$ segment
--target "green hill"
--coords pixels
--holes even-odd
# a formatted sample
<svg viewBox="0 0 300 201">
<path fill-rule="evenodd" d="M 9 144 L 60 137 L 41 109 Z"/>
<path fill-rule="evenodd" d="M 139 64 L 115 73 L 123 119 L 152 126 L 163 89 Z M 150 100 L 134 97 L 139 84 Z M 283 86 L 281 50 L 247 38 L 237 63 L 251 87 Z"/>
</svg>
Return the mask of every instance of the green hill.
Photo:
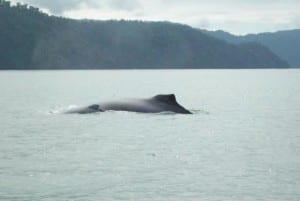
<svg viewBox="0 0 300 201">
<path fill-rule="evenodd" d="M 11 6 L 2 0 L 0 4 L 0 69 L 87 69 L 144 68 L 281 68 L 288 67 L 287 63 L 283 61 L 266 47 L 256 43 L 250 43 L 238 45 L 228 43 L 210 36 L 188 26 L 184 25 L 166 22 L 112 21 L 75 20 L 46 15 L 35 8 L 21 5 Z"/>
<path fill-rule="evenodd" d="M 205 31 L 203 32 L 212 36 L 226 41 L 238 45 L 247 42 L 256 42 L 261 44 L 269 48 L 273 52 L 281 58 L 288 62 L 292 68 L 293 67 L 300 68 L 300 59 L 299 55 L 300 49 L 300 29 L 294 29 L 296 30 L 277 31 L 279 32 L 270 33 L 250 34 L 243 36 L 238 36 L 222 31 Z"/>
</svg>

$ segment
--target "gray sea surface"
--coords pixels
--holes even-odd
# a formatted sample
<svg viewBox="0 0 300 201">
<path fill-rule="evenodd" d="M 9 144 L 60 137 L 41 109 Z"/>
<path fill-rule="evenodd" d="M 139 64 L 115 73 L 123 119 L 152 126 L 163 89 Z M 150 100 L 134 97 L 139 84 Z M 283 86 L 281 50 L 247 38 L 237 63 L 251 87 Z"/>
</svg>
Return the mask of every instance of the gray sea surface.
<svg viewBox="0 0 300 201">
<path fill-rule="evenodd" d="M 300 201 L 300 70 L 164 70 L 68 71 L 0 71 L 0 200 L 21 201 L 72 201 L 115 200 L 160 201 L 164 200 L 181 201 L 187 200 L 222 201 Z M 178 102 L 193 112 L 193 116 L 166 113 L 156 114 L 143 114 L 124 112 L 110 112 L 82 115 L 67 115 L 61 113 L 66 109 L 112 99 L 132 98 L 145 98 L 160 94 L 176 94 Z"/>
</svg>

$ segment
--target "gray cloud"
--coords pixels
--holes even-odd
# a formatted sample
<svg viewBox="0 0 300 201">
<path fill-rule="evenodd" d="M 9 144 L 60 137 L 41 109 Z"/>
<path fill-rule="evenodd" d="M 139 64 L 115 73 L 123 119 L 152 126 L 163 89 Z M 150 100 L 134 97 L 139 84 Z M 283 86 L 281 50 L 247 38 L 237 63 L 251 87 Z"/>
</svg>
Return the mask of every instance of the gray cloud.
<svg viewBox="0 0 300 201">
<path fill-rule="evenodd" d="M 140 5 L 140 3 L 136 0 L 111 0 L 109 1 L 108 2 L 110 7 L 113 8 L 123 10 L 127 10 L 129 11 L 137 9 Z"/>
<path fill-rule="evenodd" d="M 107 7 L 111 9 L 126 10 L 133 10 L 139 6 L 139 4 L 137 0 L 101 0 L 103 1 L 95 0 L 23 0 L 23 2 L 42 8 L 48 9 L 52 14 L 61 14 L 66 11 L 71 10 L 79 9 L 81 5 L 90 8 L 94 8 L 94 9 Z"/>
<path fill-rule="evenodd" d="M 89 3 L 91 1 L 79 0 L 26 0 L 26 3 L 37 6 L 39 7 L 48 9 L 51 13 L 56 14 L 61 14 L 63 11 L 71 9 L 76 9 L 81 2 Z"/>
<path fill-rule="evenodd" d="M 299 16 L 300 0 L 252 0 L 250 1 L 240 0 L 152 0 L 148 1 L 144 0 L 12 0 L 13 2 L 22 1 L 35 6 L 49 10 L 50 13 L 67 17 L 76 18 L 111 19 L 128 19 L 149 20 L 162 21 L 166 20 L 188 24 L 199 28 L 222 29 L 236 33 L 260 32 L 269 31 L 275 31 L 280 29 L 293 28 L 299 28 Z"/>
<path fill-rule="evenodd" d="M 195 24 L 196 27 L 200 27 L 206 29 L 210 27 L 210 23 L 209 19 L 205 18 L 200 19 L 197 23 L 198 24 Z"/>
</svg>

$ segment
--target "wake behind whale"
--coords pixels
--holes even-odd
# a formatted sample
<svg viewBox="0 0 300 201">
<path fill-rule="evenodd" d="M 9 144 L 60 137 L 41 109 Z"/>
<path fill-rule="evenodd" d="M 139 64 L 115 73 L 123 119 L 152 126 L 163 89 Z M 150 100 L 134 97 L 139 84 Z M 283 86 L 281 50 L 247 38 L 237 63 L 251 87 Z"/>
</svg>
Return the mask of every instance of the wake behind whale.
<svg viewBox="0 0 300 201">
<path fill-rule="evenodd" d="M 65 112 L 67 114 L 71 114 L 75 113 L 80 114 L 84 114 L 100 112 L 111 111 L 124 111 L 142 113 L 153 113 L 170 112 L 182 114 L 193 114 L 188 110 L 184 108 L 184 107 L 177 103 L 176 98 L 174 94 L 169 94 L 167 95 L 157 95 L 153 97 L 145 99 L 127 99 L 116 101 L 104 102 L 83 107 L 71 109 Z"/>
</svg>

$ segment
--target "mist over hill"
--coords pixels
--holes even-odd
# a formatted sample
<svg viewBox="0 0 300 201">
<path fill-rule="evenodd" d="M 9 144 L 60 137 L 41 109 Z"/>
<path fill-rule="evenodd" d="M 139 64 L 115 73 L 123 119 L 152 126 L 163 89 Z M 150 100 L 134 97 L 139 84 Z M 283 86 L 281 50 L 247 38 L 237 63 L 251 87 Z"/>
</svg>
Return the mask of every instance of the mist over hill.
<svg viewBox="0 0 300 201">
<path fill-rule="evenodd" d="M 232 44 L 213 37 L 197 29 L 184 25 L 167 22 L 151 22 L 116 20 L 101 21 L 89 20 L 76 20 L 46 15 L 35 8 L 22 5 L 12 6 L 6 1 L 1 0 L 0 5 L 0 69 L 118 69 L 135 68 L 139 69 L 150 68 L 158 69 L 163 68 L 283 68 L 290 66 L 266 47 L 258 43 Z"/>
<path fill-rule="evenodd" d="M 288 62 L 291 67 L 300 68 L 300 58 L 299 54 L 300 50 L 300 29 L 294 29 L 296 30 L 277 31 L 279 32 L 270 33 L 250 34 L 243 36 L 238 36 L 222 31 L 203 31 L 203 32 L 212 36 L 231 43 L 240 45 L 239 44 L 251 42 L 256 42 L 261 44 L 269 48 L 273 52 L 281 58 Z"/>
</svg>

